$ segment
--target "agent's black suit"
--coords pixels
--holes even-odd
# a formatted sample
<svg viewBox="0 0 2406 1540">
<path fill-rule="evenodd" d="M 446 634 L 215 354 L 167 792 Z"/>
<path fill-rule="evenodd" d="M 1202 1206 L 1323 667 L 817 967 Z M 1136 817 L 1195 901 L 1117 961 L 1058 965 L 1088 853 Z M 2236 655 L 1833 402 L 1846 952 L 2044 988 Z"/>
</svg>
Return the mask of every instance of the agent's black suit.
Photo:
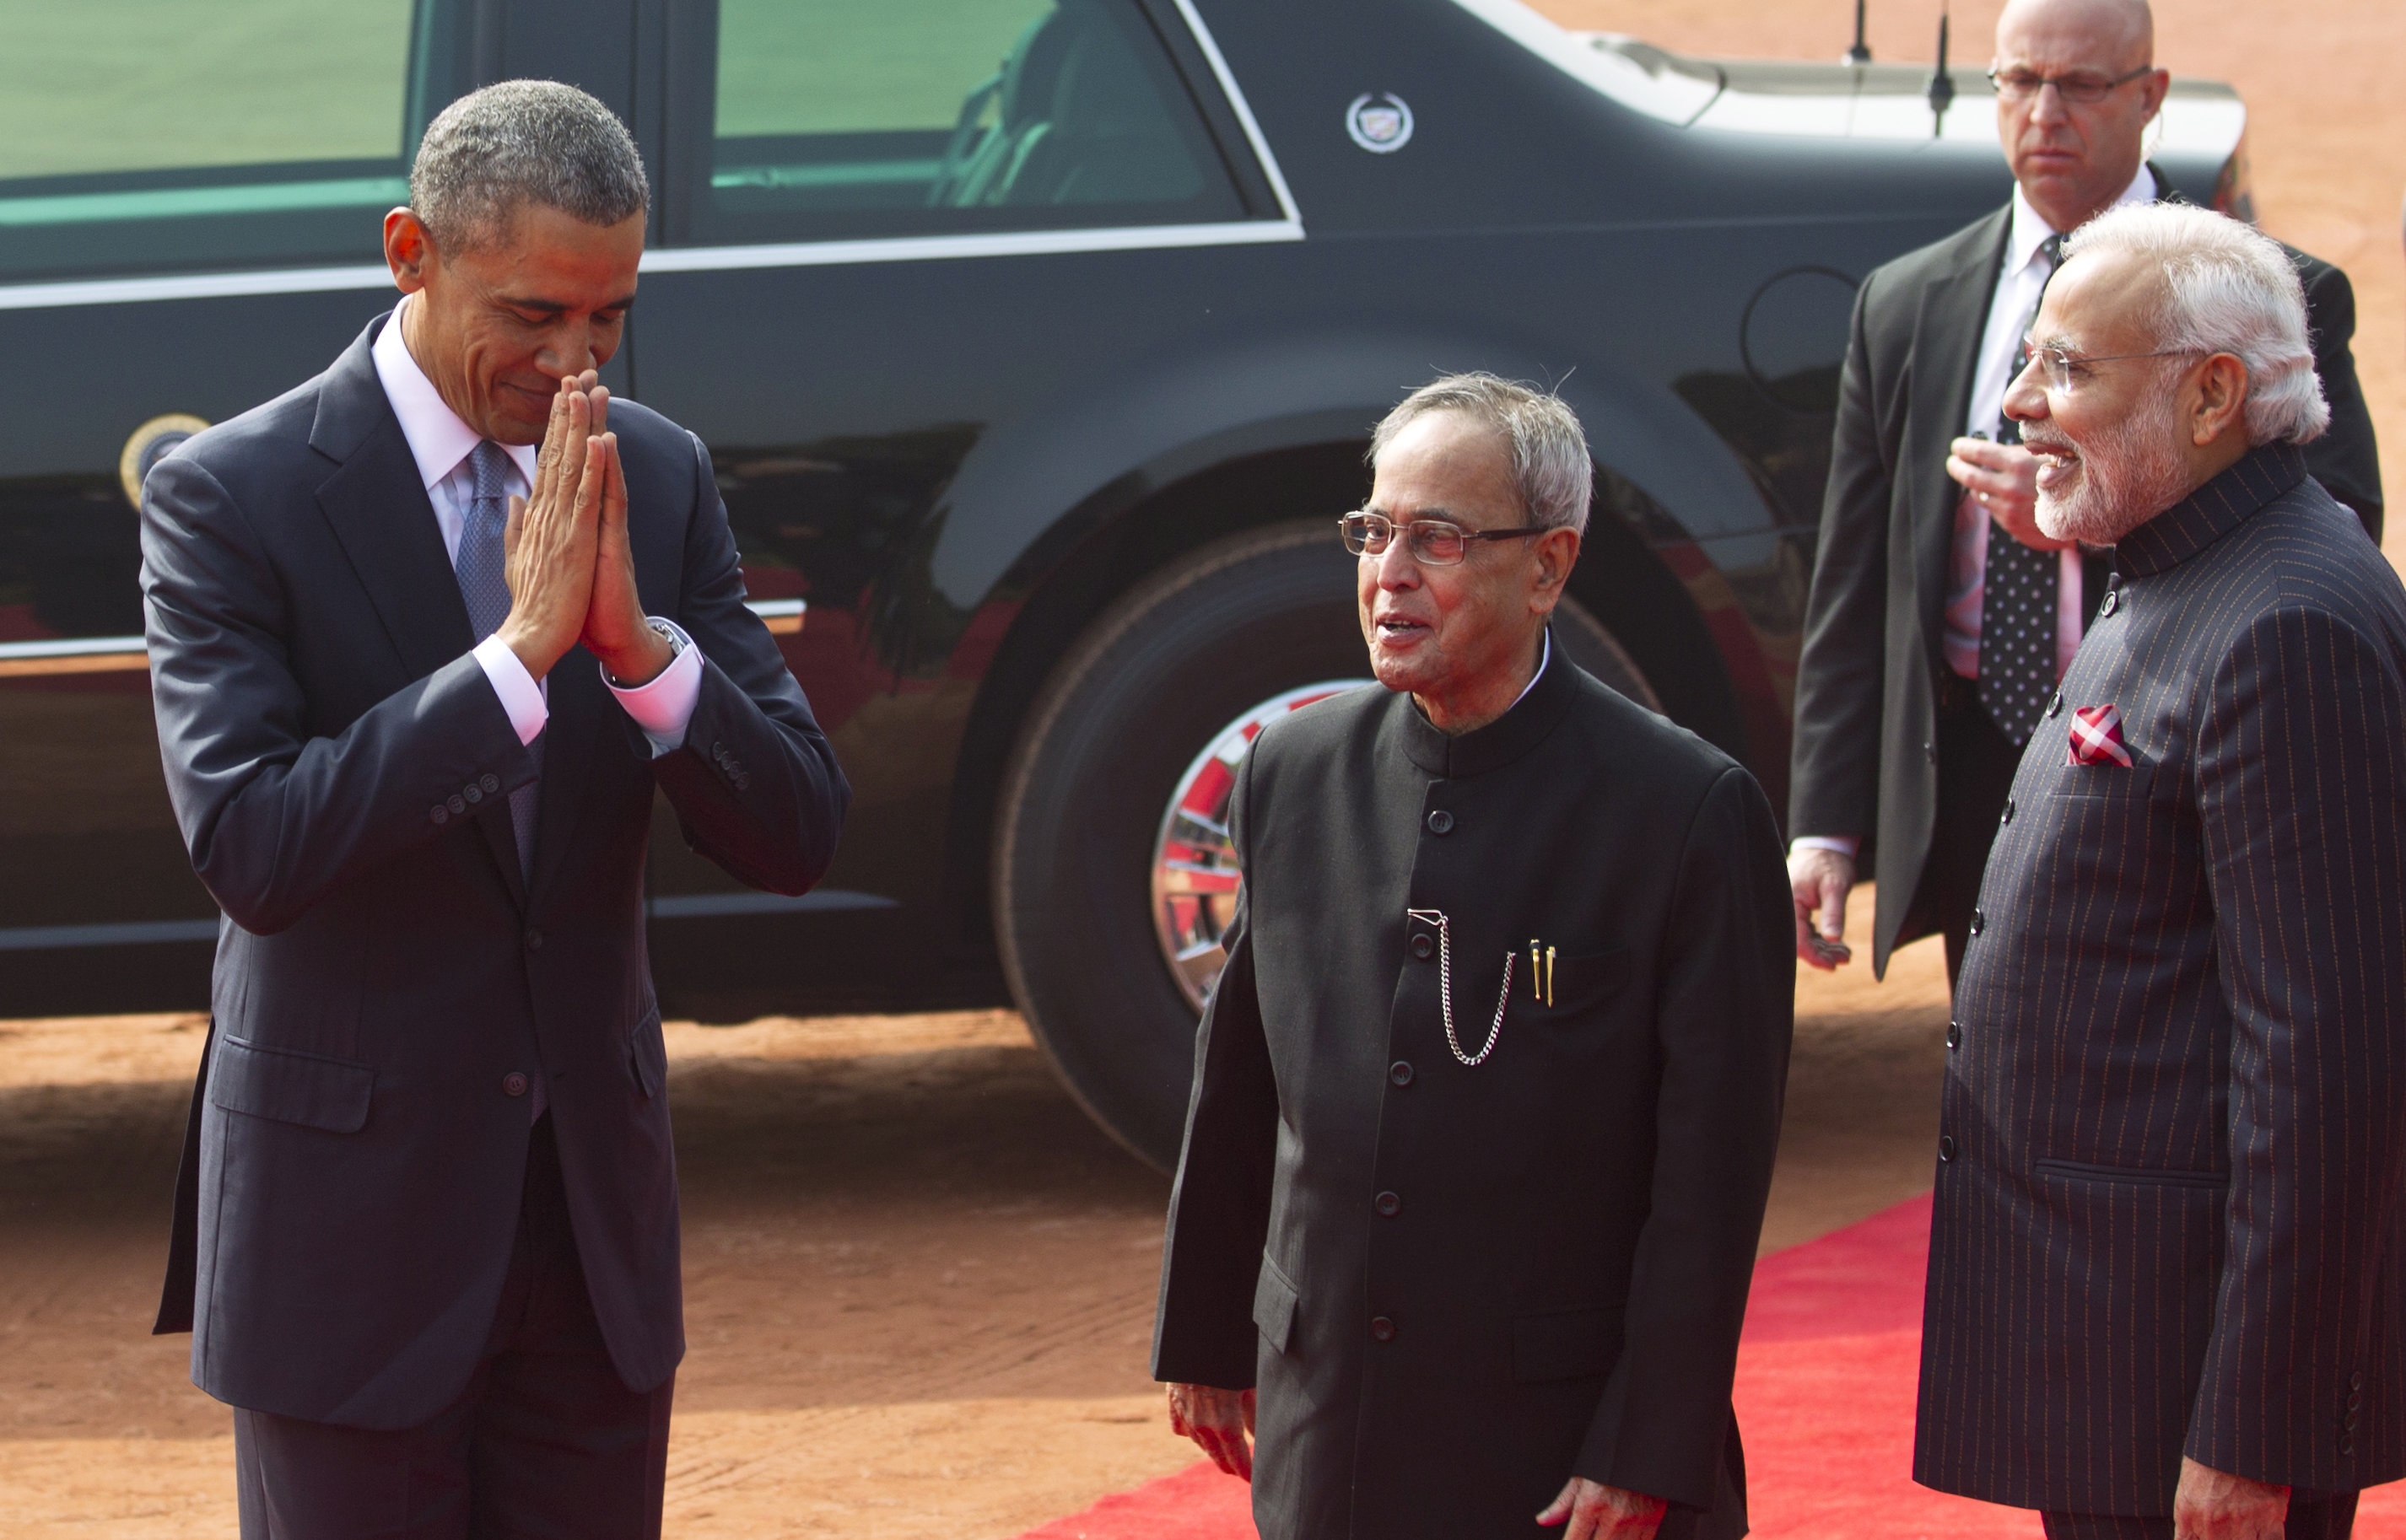
<svg viewBox="0 0 2406 1540">
<path fill-rule="evenodd" d="M 1999 1503 L 2086 1514 L 2169 1515 L 2181 1457 L 2258 1480 L 2336 1493 L 2406 1476 L 2406 589 L 2357 525 L 2284 445 L 2258 450 L 2116 547 L 2119 579 L 2019 766 L 1981 889 L 1950 1040 L 1928 1285 L 1915 1476 L 1927 1485 Z M 2133 766 L 2068 763 L 2069 727 L 2078 707 L 2117 705 Z"/>
<path fill-rule="evenodd" d="M 1789 834 L 1868 837 L 1858 869 L 1878 882 L 1873 966 L 1881 974 L 1894 947 L 1933 932 L 1960 933 L 2013 760 L 2011 749 L 1943 657 L 1944 608 L 1959 487 L 1944 471 L 1949 443 L 1964 431 L 1981 343 L 2011 227 L 2011 205 L 1960 232 L 1875 270 L 1856 299 L 1799 671 Z M 2307 449 L 2307 466 L 2334 496 L 2356 509 L 2377 543 L 2382 523 L 2381 487 L 2373 431 L 2349 351 L 2356 320 L 2352 286 L 2340 269 L 2293 250 L 2305 285 L 2318 369 L 2333 413 L 2330 432 Z M 2093 615 L 2105 571 L 2092 559 L 2084 594 Z"/>
<path fill-rule="evenodd" d="M 1253 1515 L 1267 1540 L 1546 1535 L 1533 1519 L 1574 1474 L 1669 1499 L 1668 1537 L 1744 1533 L 1744 1466 L 1729 1400 L 1736 1346 L 1776 1145 L 1791 1021 L 1793 942 L 1774 816 L 1754 780 L 1723 755 L 1585 675 L 1557 652 L 1526 697 L 1495 724 L 1449 740 L 1405 696 L 1371 686 L 1303 709 L 1264 731 L 1241 767 L 1234 832 L 1245 876 L 1242 914 L 1198 1040 L 1196 1080 L 1168 1228 L 1153 1363 L 1156 1378 L 1260 1392 Z M 1511 954 L 1511 992 L 1491 1056 L 1470 1068 L 1447 1045 L 1439 996 L 1447 963 L 1438 927 L 1407 909 L 1449 915 L 1455 1035 L 1471 1057 L 1487 1038 Z M 1533 946 L 1551 995 L 1532 981 Z"/>
<path fill-rule="evenodd" d="M 195 1328 L 191 1372 L 198 1386 L 235 1406 L 367 1430 L 413 1428 L 460 1394 L 488 1343 L 517 1240 L 530 1154 L 529 1077 L 541 1077 L 574 1249 L 611 1362 L 630 1390 L 662 1385 L 683 1354 L 676 1195 L 659 1019 L 645 956 L 642 875 L 655 787 L 665 790 L 693 844 L 746 883 L 798 895 L 829 864 L 849 791 L 808 706 L 744 598 L 730 532 L 700 441 L 633 402 L 613 402 L 643 602 L 687 629 L 708 661 L 684 746 L 658 759 L 580 647 L 551 671 L 531 882 L 522 879 L 506 795 L 536 777 L 534 764 L 474 657 L 467 613 L 419 473 L 370 357 L 380 318 L 318 379 L 192 439 L 149 476 L 143 514 L 144 586 L 159 732 L 171 798 L 197 871 L 224 911 L 213 987 L 213 1035 L 197 1092 L 160 1330 Z"/>
</svg>

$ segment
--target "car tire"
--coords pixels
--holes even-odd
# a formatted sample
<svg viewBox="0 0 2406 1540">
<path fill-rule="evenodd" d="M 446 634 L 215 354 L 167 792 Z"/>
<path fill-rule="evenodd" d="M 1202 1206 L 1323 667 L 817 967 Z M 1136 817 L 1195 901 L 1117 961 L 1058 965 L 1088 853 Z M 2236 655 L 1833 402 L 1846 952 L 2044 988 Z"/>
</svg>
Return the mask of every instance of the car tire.
<svg viewBox="0 0 2406 1540">
<path fill-rule="evenodd" d="M 1151 870 L 1170 797 L 1215 738 L 1264 703 L 1317 683 L 1368 679 L 1354 596 L 1355 565 L 1324 520 L 1251 531 L 1198 550 L 1139 585 L 1093 624 L 1051 675 L 1009 760 L 998 805 L 992 884 L 999 951 L 1012 989 L 1032 1031 L 1084 1110 L 1137 1155 L 1165 1171 L 1175 1163 L 1186 1110 L 1197 1017 L 1154 931 Z M 1608 631 L 1567 600 L 1555 620 L 1555 641 L 1571 658 L 1632 698 L 1654 706 L 1652 692 Z"/>
</svg>

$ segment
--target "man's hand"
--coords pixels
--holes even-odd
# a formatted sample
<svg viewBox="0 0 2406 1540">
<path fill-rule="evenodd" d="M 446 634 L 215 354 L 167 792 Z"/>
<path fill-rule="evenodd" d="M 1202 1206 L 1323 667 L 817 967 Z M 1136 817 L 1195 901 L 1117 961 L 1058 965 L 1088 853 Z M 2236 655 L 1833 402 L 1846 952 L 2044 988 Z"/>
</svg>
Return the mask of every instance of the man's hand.
<svg viewBox="0 0 2406 1540">
<path fill-rule="evenodd" d="M 1998 444 L 1985 439 L 1960 437 L 1952 441 L 1946 467 L 1948 475 L 1974 494 L 1993 519 L 2022 544 L 2039 551 L 2060 551 L 2074 544 L 2047 537 L 2036 523 L 2036 458 L 2020 445 Z"/>
<path fill-rule="evenodd" d="M 1855 859 L 1840 852 L 1820 848 L 1805 848 L 1793 851 L 1789 859 L 1798 957 L 1827 972 L 1851 958 L 1843 943 L 1847 898 L 1855 875 Z"/>
<path fill-rule="evenodd" d="M 1232 1391 L 1200 1385 L 1174 1383 L 1168 1387 L 1172 1431 L 1193 1440 L 1224 1472 L 1252 1479 L 1252 1450 L 1249 1439 L 1254 1429 L 1256 1398 L 1254 1390 Z"/>
<path fill-rule="evenodd" d="M 2284 1540 L 2290 1488 L 2261 1483 L 2214 1469 L 2184 1457 L 2174 1500 L 2175 1540 Z"/>
<path fill-rule="evenodd" d="M 1539 1525 L 1549 1527 L 1569 1523 L 1563 1540 L 1652 1540 L 1667 1507 L 1663 1499 L 1573 1476 L 1550 1505 L 1535 1517 Z"/>
<path fill-rule="evenodd" d="M 589 399 L 573 380 L 565 380 L 554 399 L 531 498 L 512 498 L 504 534 L 505 577 L 513 605 L 497 632 L 536 680 L 541 680 L 584 632 L 593 596 L 597 530 L 608 449 L 591 434 Z"/>
<path fill-rule="evenodd" d="M 648 683 L 667 668 L 674 657 L 669 642 L 647 625 L 636 582 L 628 526 L 628 502 L 623 467 L 615 433 L 605 431 L 609 394 L 589 370 L 581 380 L 591 403 L 592 430 L 605 445 L 604 480 L 597 534 L 596 563 L 591 600 L 581 638 L 614 680 L 630 686 Z"/>
</svg>

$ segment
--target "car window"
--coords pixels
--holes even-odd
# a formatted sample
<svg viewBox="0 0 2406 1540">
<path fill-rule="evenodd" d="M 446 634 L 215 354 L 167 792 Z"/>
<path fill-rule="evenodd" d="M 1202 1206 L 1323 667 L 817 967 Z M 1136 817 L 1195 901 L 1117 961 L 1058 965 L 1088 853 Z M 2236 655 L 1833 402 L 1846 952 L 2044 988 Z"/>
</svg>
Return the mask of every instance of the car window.
<svg viewBox="0 0 2406 1540">
<path fill-rule="evenodd" d="M 1238 219 L 1243 209 L 1182 82 L 1134 0 L 719 0 L 706 185 L 690 202 L 692 234 L 701 240 L 740 240 Z"/>
<path fill-rule="evenodd" d="M 213 0 L 204 8 L 183 0 L 0 0 L 0 275 L 12 277 L 376 258 L 378 215 L 406 199 L 406 161 L 429 108 L 449 99 L 437 45 L 450 0 Z"/>
</svg>

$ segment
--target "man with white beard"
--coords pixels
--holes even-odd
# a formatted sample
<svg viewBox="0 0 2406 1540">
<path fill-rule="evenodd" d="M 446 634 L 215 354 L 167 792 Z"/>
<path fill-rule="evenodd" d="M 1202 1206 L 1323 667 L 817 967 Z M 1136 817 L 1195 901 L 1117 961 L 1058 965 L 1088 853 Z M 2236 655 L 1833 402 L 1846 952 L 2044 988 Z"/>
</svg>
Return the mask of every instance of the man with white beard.
<svg viewBox="0 0 2406 1540">
<path fill-rule="evenodd" d="M 2297 272 L 2273 242 L 2241 224 L 2190 206 L 2118 207 L 2074 233 L 2031 331 L 2031 357 L 2004 399 L 2039 466 L 2037 521 L 2051 537 L 2113 547 L 2102 610 L 2022 757 L 1978 894 L 1948 1045 L 1927 1294 L 1915 1476 L 1932 1488 L 2043 1511 L 2047 1535 L 2234 1540 L 2347 1536 L 2360 1488 L 2406 1476 L 2406 591 L 2355 517 L 2305 472 L 2299 447 L 2327 425 Z"/>
</svg>

